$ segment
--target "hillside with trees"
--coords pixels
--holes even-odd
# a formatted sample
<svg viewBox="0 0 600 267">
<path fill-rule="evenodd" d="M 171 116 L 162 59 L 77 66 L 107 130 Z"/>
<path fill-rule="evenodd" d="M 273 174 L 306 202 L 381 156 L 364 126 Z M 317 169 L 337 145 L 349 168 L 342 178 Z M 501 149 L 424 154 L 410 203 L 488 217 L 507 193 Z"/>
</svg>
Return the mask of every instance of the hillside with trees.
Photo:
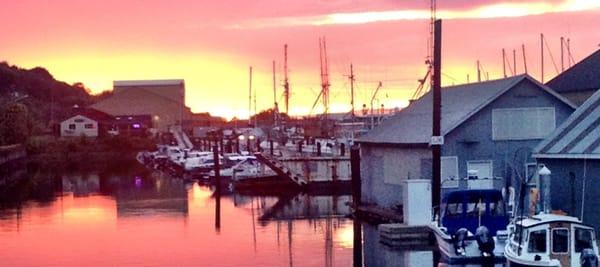
<svg viewBox="0 0 600 267">
<path fill-rule="evenodd" d="M 6 62 L 0 62 L 0 138 L 0 145 L 18 142 L 23 142 L 22 133 L 26 136 L 35 135 L 51 132 L 52 126 L 70 113 L 72 108 L 76 105 L 81 106 L 87 106 L 110 94 L 106 93 L 97 96 L 91 95 L 81 82 L 70 85 L 64 82 L 55 80 L 53 76 L 45 69 L 40 67 L 25 69 L 10 65 Z"/>
</svg>

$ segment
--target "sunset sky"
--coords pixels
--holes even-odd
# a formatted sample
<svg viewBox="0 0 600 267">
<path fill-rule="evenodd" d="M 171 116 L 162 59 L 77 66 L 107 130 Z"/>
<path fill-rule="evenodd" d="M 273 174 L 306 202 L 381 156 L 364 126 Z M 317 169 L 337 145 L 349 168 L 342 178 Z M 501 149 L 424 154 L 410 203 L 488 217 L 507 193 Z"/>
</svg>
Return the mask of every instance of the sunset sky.
<svg viewBox="0 0 600 267">
<path fill-rule="evenodd" d="M 291 114 L 307 114 L 320 91 L 318 37 L 326 36 L 330 70 L 332 111 L 345 111 L 350 109 L 348 76 L 350 63 L 354 64 L 356 79 L 356 105 L 368 104 L 378 81 L 384 82 L 376 102 L 389 108 L 405 106 L 426 70 L 425 61 L 429 28 L 429 0 L 260 0 L 256 1 L 160 0 L 63 0 L 47 1 L 31 0 L 13 1 L 3 0 L 0 16 L 0 59 L 25 68 L 41 66 L 49 70 L 55 78 L 69 83 L 82 82 L 95 93 L 111 89 L 113 80 L 152 79 L 186 79 L 186 103 L 194 112 L 206 111 L 229 118 L 248 116 L 248 67 L 253 65 L 258 111 L 273 106 L 273 98 L 271 69 L 273 59 L 277 62 L 277 100 L 282 104 L 283 46 L 287 43 L 289 47 L 289 64 L 292 95 L 290 100 Z M 480 60 L 490 79 L 502 77 L 501 49 L 505 48 L 512 58 L 512 50 L 517 49 L 517 73 L 523 72 L 521 45 L 525 44 L 529 74 L 540 80 L 540 33 L 544 33 L 556 63 L 560 69 L 560 37 L 570 38 L 572 55 L 577 62 L 600 47 L 600 0 L 503 1 L 487 0 L 438 1 L 438 17 L 443 18 L 443 84 L 455 84 L 476 80 L 476 60 Z M 546 81 L 556 74 L 550 55 L 546 52 Z"/>
</svg>

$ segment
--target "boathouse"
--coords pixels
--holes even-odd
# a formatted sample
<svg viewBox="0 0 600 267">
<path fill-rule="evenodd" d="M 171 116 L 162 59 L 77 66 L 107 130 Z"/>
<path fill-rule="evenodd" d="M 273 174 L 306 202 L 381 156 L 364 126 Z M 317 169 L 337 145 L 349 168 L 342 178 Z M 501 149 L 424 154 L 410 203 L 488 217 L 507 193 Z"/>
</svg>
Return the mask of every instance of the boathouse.
<svg viewBox="0 0 600 267">
<path fill-rule="evenodd" d="M 598 50 L 563 72 L 548 82 L 545 84 L 567 98 L 575 104 L 580 105 L 600 88 L 600 50 Z"/>
<path fill-rule="evenodd" d="M 443 192 L 464 188 L 501 188 L 512 182 L 515 171 L 524 174 L 527 164 L 536 165 L 531 155 L 534 147 L 545 138 L 575 110 L 575 106 L 561 95 L 526 74 L 513 77 L 476 83 L 448 87 L 442 88 L 442 115 L 441 128 L 443 137 L 441 169 Z M 429 146 L 432 134 L 432 93 L 429 92 L 390 118 L 358 140 L 360 144 L 361 154 L 362 202 L 386 208 L 394 208 L 402 204 L 402 186 L 406 179 L 432 179 L 432 154 Z M 469 180 L 458 180 L 468 176 L 468 170 L 472 170 Z"/>
<path fill-rule="evenodd" d="M 598 178 L 600 178 L 600 89 L 585 102 L 555 131 L 535 148 L 533 157 L 539 162 L 551 170 L 551 202 L 553 210 L 560 210 L 572 216 L 582 218 L 584 222 L 594 225 L 596 228 L 600 227 L 600 214 L 597 209 L 600 204 L 600 186 L 598 186 Z"/>
<path fill-rule="evenodd" d="M 89 108 L 83 108 L 75 107 L 71 115 L 65 119 L 60 124 L 60 137 L 79 137 L 83 136 L 88 137 L 96 137 L 104 135 L 110 127 L 113 120 L 113 117 L 103 112 Z"/>
</svg>

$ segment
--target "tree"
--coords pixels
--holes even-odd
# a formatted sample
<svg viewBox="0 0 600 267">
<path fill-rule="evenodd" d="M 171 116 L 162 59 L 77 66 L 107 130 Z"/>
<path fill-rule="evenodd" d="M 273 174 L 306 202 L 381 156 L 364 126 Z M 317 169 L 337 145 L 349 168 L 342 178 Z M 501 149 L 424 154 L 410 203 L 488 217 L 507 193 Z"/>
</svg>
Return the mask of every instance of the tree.
<svg viewBox="0 0 600 267">
<path fill-rule="evenodd" d="M 4 145 L 24 143 L 28 139 L 29 135 L 29 121 L 28 110 L 26 106 L 22 104 L 18 103 L 11 103 L 2 111 L 0 111 L 0 144 Z"/>
</svg>

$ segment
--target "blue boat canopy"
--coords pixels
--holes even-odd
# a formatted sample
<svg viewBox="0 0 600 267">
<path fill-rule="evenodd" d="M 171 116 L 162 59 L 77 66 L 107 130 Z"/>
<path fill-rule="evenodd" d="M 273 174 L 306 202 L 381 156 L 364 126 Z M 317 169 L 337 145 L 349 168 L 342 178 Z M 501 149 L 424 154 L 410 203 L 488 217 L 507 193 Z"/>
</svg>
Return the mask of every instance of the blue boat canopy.
<svg viewBox="0 0 600 267">
<path fill-rule="evenodd" d="M 443 199 L 443 208 L 442 225 L 447 228 L 450 234 L 454 234 L 459 228 L 465 228 L 474 234 L 478 226 L 485 225 L 494 236 L 498 230 L 505 230 L 509 220 L 505 210 L 505 204 L 500 190 L 460 190 L 447 193 Z"/>
</svg>

